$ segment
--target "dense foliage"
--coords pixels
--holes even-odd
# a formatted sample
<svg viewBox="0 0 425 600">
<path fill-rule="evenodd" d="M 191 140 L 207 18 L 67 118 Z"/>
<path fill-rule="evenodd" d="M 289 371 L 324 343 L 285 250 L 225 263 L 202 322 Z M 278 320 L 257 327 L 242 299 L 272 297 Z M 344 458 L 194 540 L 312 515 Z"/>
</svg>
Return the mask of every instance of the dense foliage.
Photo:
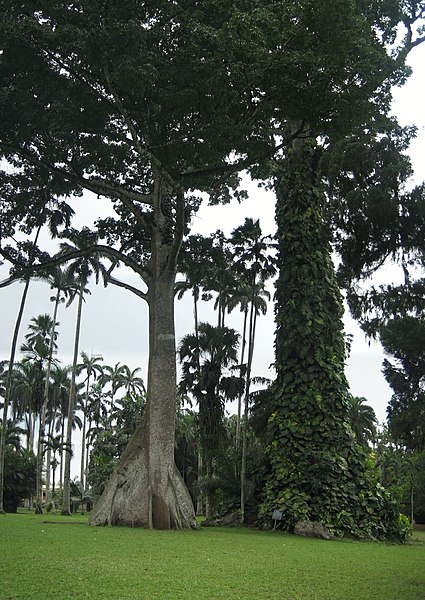
<svg viewBox="0 0 425 600">
<path fill-rule="evenodd" d="M 5 465 L 4 502 L 4 508 L 6 512 L 16 512 L 18 507 L 23 500 L 30 500 L 35 491 L 36 483 L 36 457 L 31 451 L 23 449 L 15 449 L 7 444 L 5 455 Z"/>
<path fill-rule="evenodd" d="M 295 150 L 287 160 L 285 172 L 279 182 L 280 209 L 284 215 L 285 227 L 278 230 L 281 271 L 277 286 L 277 331 L 276 362 L 278 377 L 272 388 L 273 404 L 269 422 L 271 473 L 267 476 L 266 498 L 261 510 L 263 519 L 270 521 L 274 508 L 282 511 L 282 526 L 290 531 L 300 519 L 320 522 L 335 534 L 368 537 L 403 539 L 405 532 L 398 526 L 398 508 L 378 483 L 377 474 L 367 455 L 357 444 L 349 422 L 348 385 L 344 375 L 345 346 L 342 324 L 342 302 L 330 256 L 329 233 L 323 218 L 324 196 L 318 188 L 312 166 L 314 146 Z"/>
<path fill-rule="evenodd" d="M 359 535 L 396 536 L 395 510 L 382 497 L 362 451 L 357 447 L 349 427 L 340 298 L 330 257 L 331 225 L 336 224 L 341 241 L 350 240 L 349 217 L 352 212 L 342 185 L 332 188 L 332 178 L 318 168 L 356 136 L 371 144 L 390 130 L 391 85 L 402 83 L 408 72 L 403 62 L 408 51 L 422 39 L 415 36 L 415 22 L 425 12 L 421 2 L 306 1 L 296 2 L 171 2 L 80 3 L 62 4 L 52 0 L 29 3 L 10 0 L 3 9 L 0 75 L 2 79 L 0 149 L 5 166 L 0 175 L 3 244 L 0 253 L 11 265 L 11 279 L 53 264 L 78 258 L 79 303 L 67 417 L 64 512 L 69 512 L 70 444 L 74 414 L 79 325 L 89 257 L 106 257 L 105 281 L 128 289 L 149 303 L 149 355 L 146 413 L 106 486 L 91 522 L 98 524 L 136 524 L 161 528 L 194 526 L 191 500 L 174 466 L 176 378 L 173 294 L 181 243 L 200 200 L 193 195 L 194 190 L 208 191 L 212 201 L 226 201 L 232 195 L 244 197 L 237 188 L 239 171 L 246 168 L 258 179 L 272 178 L 276 192 L 280 272 L 277 292 L 276 381 L 272 394 L 269 439 L 272 468 L 263 511 L 265 519 L 273 506 L 287 503 L 287 528 L 300 516 L 315 517 L 335 531 Z M 67 229 L 62 235 L 69 240 L 52 259 L 38 244 L 18 239 L 45 225 L 49 217 L 59 212 L 68 196 L 91 192 L 110 200 L 111 213 L 102 214 L 92 228 Z M 256 316 L 262 311 L 262 268 L 252 246 L 250 258 L 242 257 L 242 268 L 251 271 L 243 307 L 248 331 L 248 358 L 241 352 L 239 375 L 245 377 L 241 478 L 241 509 L 243 515 L 249 399 Z M 223 410 L 215 374 L 201 372 L 199 327 L 195 310 L 195 334 L 191 346 L 191 375 L 198 402 L 215 397 L 214 432 L 219 431 Z M 138 286 L 114 277 L 119 265 L 130 267 L 140 278 Z M 224 329 L 225 310 L 231 308 L 223 289 L 218 288 L 219 328 Z M 191 264 L 187 274 L 199 289 L 202 283 Z M 208 420 L 201 413 L 200 424 L 205 444 Z M 382 198 L 393 197 L 394 186 L 388 185 Z M 44 430 L 45 396 L 41 411 L 40 432 Z M 405 35 L 400 44 L 397 35 L 402 23 Z M 337 161 L 328 161 L 328 174 Z M 330 203 L 326 212 L 324 190 Z M 194 289 L 195 304 L 200 292 Z"/>
</svg>

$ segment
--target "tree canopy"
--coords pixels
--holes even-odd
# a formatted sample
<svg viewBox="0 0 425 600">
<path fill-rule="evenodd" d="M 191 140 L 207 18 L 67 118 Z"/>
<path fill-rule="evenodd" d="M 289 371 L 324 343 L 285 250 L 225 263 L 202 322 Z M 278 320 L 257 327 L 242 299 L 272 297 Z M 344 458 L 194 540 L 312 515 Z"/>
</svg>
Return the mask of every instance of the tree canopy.
<svg viewBox="0 0 425 600">
<path fill-rule="evenodd" d="M 199 202 L 198 191 L 208 191 L 212 201 L 226 201 L 231 194 L 244 196 L 237 188 L 240 170 L 249 169 L 254 177 L 280 177 L 287 156 L 306 138 L 319 140 L 322 148 L 332 147 L 356 130 L 377 131 L 371 124 L 386 116 L 391 100 L 390 87 L 403 81 L 407 73 L 403 60 L 407 51 L 421 40 L 414 23 L 424 10 L 421 2 L 366 3 L 343 0 L 313 3 L 309 0 L 300 2 L 182 1 L 73 2 L 65 4 L 52 0 L 34 2 L 2 1 L 0 74 L 3 84 L 0 101 L 3 118 L 0 130 L 0 155 L 5 165 L 0 174 L 2 229 L 0 254 L 13 265 L 12 278 L 30 266 L 32 270 L 95 253 L 110 259 L 105 272 L 108 282 L 129 289 L 148 302 L 150 352 L 146 415 L 113 475 L 92 522 L 138 524 L 160 527 L 188 527 L 194 523 L 191 502 L 174 467 L 175 354 L 173 296 L 178 253 L 192 215 Z M 93 235 L 84 235 L 78 248 L 64 247 L 53 257 L 21 237 L 46 222 L 48 216 L 69 212 L 67 197 L 89 193 L 111 200 L 111 214 L 99 215 Z M 116 276 L 118 265 L 126 265 L 142 278 L 139 286 L 130 285 Z M 404 26 L 405 37 L 399 45 L 396 38 L 400 23 Z M 131 500 L 143 497 L 136 511 Z M 342 368 L 343 356 L 338 350 L 337 364 Z"/>
</svg>

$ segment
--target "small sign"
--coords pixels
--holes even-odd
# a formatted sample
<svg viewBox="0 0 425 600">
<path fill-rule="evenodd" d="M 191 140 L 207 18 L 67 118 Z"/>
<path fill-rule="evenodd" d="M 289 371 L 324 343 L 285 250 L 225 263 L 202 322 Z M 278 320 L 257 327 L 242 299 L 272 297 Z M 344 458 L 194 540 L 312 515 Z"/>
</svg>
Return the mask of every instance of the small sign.
<svg viewBox="0 0 425 600">
<path fill-rule="evenodd" d="M 274 510 L 272 517 L 272 518 L 274 521 L 278 521 L 282 520 L 282 511 L 278 510 Z"/>
</svg>

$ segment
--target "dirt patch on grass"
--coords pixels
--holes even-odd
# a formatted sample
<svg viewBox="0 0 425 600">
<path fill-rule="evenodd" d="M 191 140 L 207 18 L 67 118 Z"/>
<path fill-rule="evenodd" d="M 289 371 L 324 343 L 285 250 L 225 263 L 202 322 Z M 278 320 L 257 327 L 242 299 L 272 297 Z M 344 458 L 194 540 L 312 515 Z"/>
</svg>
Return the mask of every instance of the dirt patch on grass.
<svg viewBox="0 0 425 600">
<path fill-rule="evenodd" d="M 87 526 L 88 524 L 84 522 L 80 521 L 68 521 L 64 522 L 52 521 L 45 520 L 41 522 L 44 524 L 48 524 L 63 525 L 82 525 Z"/>
</svg>

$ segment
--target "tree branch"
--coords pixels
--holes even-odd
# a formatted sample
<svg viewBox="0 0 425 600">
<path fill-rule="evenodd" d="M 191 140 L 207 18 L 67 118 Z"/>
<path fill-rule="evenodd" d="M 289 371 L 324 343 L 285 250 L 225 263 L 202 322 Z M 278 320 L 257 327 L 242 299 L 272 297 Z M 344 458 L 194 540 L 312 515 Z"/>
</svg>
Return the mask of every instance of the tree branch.
<svg viewBox="0 0 425 600">
<path fill-rule="evenodd" d="M 134 201 L 145 204 L 152 205 L 152 194 L 142 194 L 111 183 L 96 179 L 89 179 L 82 176 L 75 172 L 70 164 L 65 163 L 71 170 L 64 169 L 38 158 L 32 153 L 20 147 L 5 143 L 0 141 L 0 147 L 7 153 L 13 153 L 28 161 L 32 165 L 37 166 L 55 174 L 59 175 L 69 182 L 76 184 L 98 195 L 106 196 L 125 201 Z"/>
<path fill-rule="evenodd" d="M 151 164 L 161 175 L 168 184 L 175 189 L 179 189 L 179 184 L 175 181 L 164 167 L 161 161 L 156 156 L 140 143 L 140 139 L 138 135 L 134 124 L 127 110 L 123 104 L 118 94 L 113 85 L 107 65 L 103 64 L 103 69 L 106 81 L 116 106 L 127 127 L 135 149 L 142 158 L 149 160 Z"/>
<path fill-rule="evenodd" d="M 10 262 L 20 270 L 4 281 L 4 285 L 0 287 L 4 287 L 12 282 L 8 283 L 11 278 L 16 279 L 22 278 L 26 274 L 41 271 L 67 262 L 80 257 L 98 254 L 111 258 L 124 264 L 138 274 L 147 285 L 151 277 L 149 271 L 137 263 L 121 252 L 113 248 L 100 244 L 96 244 L 80 250 L 72 251 L 60 251 L 47 260 L 35 265 L 29 265 L 23 264 L 15 259 L 7 253 L 4 249 L 0 249 L 0 254 L 6 258 Z"/>
<path fill-rule="evenodd" d="M 411 6 L 412 12 L 410 16 L 406 16 L 402 21 L 407 31 L 405 41 L 400 52 L 399 51 L 398 57 L 404 59 L 409 53 L 412 49 L 422 44 L 425 40 L 425 35 L 417 37 L 414 41 L 413 37 L 414 33 L 413 31 L 413 27 L 415 23 L 424 18 L 425 12 L 425 7 L 423 3 L 419 3 L 419 9 L 416 15 L 415 6 L 413 3 Z"/>
<path fill-rule="evenodd" d="M 173 270 L 176 268 L 178 255 L 180 250 L 184 234 L 185 220 L 185 213 L 184 192 L 180 190 L 177 193 L 176 204 L 175 227 L 174 237 L 172 245 L 168 259 L 169 266 L 171 266 Z"/>
<path fill-rule="evenodd" d="M 263 160 L 272 158 L 278 151 L 287 146 L 295 139 L 302 134 L 307 132 L 304 128 L 304 123 L 301 123 L 300 127 L 293 133 L 284 139 L 281 143 L 276 145 L 268 152 L 253 158 L 242 159 L 234 163 L 218 165 L 204 168 L 188 170 L 181 173 L 180 177 L 185 178 L 209 175 L 224 175 L 244 170 L 258 162 Z"/>
<path fill-rule="evenodd" d="M 8 286 L 17 281 L 22 280 L 22 275 L 16 276 L 11 276 L 4 280 L 0 281 L 0 288 L 3 288 Z"/>
<path fill-rule="evenodd" d="M 127 283 L 121 281 L 109 275 L 107 281 L 113 285 L 120 287 L 132 292 L 133 293 L 147 302 L 148 300 L 147 294 Z"/>
</svg>

